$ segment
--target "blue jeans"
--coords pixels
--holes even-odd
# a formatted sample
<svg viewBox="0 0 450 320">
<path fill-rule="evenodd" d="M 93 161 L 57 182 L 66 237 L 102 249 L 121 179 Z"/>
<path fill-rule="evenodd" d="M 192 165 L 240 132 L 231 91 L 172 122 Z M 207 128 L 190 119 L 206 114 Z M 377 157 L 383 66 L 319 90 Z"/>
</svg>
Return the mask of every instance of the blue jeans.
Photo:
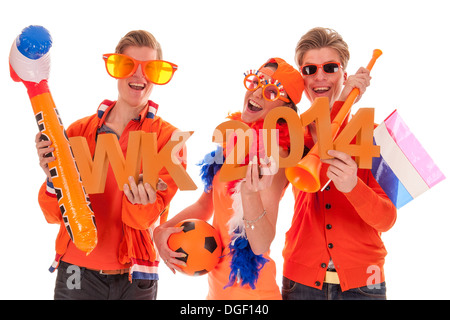
<svg viewBox="0 0 450 320">
<path fill-rule="evenodd" d="M 386 289 L 385 282 L 375 285 L 374 288 L 364 287 L 351 289 L 343 292 L 339 284 L 335 284 L 323 283 L 322 290 L 300 284 L 285 277 L 283 277 L 282 284 L 282 296 L 283 300 L 386 300 Z"/>
<path fill-rule="evenodd" d="M 96 271 L 74 265 L 61 261 L 57 271 L 54 300 L 155 300 L 157 292 L 157 280 L 133 280 L 131 283 L 128 278 L 128 273 L 117 275 L 104 275 Z"/>
</svg>

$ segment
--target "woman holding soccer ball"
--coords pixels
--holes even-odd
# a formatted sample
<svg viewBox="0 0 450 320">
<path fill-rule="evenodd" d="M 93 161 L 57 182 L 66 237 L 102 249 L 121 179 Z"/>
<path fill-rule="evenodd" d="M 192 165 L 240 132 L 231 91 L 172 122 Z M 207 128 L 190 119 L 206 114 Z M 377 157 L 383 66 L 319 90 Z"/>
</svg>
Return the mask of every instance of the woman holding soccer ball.
<svg viewBox="0 0 450 320">
<path fill-rule="evenodd" d="M 183 210 L 170 220 L 155 229 L 154 236 L 161 258 L 173 272 L 183 270 L 185 253 L 172 251 L 167 244 L 171 234 L 181 232 L 183 228 L 173 227 L 179 222 L 188 219 L 198 219 L 207 221 L 213 217 L 213 227 L 219 231 L 224 248 L 223 257 L 214 269 L 208 273 L 209 290 L 207 299 L 281 299 L 280 291 L 276 282 L 275 262 L 269 257 L 270 246 L 275 236 L 279 202 L 288 184 L 284 170 L 278 168 L 277 163 L 273 157 L 267 158 L 263 149 L 248 155 L 245 164 L 248 164 L 246 178 L 229 182 L 220 181 L 218 175 L 230 149 L 221 145 L 216 151 L 206 155 L 202 165 L 202 178 L 205 183 L 205 189 L 197 201 Z M 247 90 L 242 111 L 229 115 L 230 119 L 243 122 L 252 129 L 258 142 L 261 134 L 265 117 L 273 108 L 286 107 L 296 110 L 303 91 L 303 80 L 301 74 L 282 59 L 273 57 L 257 70 L 246 72 L 244 83 Z M 287 125 L 281 121 L 277 126 L 279 137 L 280 156 L 288 156 L 290 146 Z"/>
</svg>

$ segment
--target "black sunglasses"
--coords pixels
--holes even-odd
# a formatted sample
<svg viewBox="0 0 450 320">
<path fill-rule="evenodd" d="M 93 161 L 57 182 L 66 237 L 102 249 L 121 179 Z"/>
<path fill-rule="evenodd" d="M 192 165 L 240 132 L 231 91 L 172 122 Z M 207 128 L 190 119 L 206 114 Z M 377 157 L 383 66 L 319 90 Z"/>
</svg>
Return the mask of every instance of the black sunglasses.
<svg viewBox="0 0 450 320">
<path fill-rule="evenodd" d="M 313 75 L 317 72 L 319 68 L 322 68 L 325 73 L 330 73 L 330 74 L 338 72 L 338 71 L 341 66 L 342 65 L 338 62 L 330 62 L 319 65 L 315 64 L 311 64 L 305 65 L 301 67 L 301 71 L 304 76 L 307 75 Z"/>
</svg>

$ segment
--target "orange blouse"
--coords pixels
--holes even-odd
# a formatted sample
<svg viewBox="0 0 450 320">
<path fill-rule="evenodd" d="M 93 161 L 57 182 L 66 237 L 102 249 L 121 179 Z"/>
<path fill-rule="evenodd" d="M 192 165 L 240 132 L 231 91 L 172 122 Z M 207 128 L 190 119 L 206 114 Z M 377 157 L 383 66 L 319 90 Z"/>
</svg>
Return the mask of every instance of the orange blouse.
<svg viewBox="0 0 450 320">
<path fill-rule="evenodd" d="M 220 181 L 217 173 L 214 178 L 212 186 L 214 211 L 213 226 L 219 231 L 224 248 L 223 257 L 215 269 L 208 273 L 209 290 L 207 299 L 216 300 L 281 300 L 281 294 L 278 286 L 276 282 L 276 268 L 275 263 L 269 256 L 269 252 L 265 253 L 264 257 L 269 260 L 260 271 L 259 277 L 254 290 L 248 285 L 242 286 L 238 283 L 234 283 L 231 287 L 223 288 L 228 284 L 229 280 L 231 258 L 228 246 L 231 240 L 228 230 L 228 222 L 234 213 L 232 206 L 232 200 L 227 189 L 227 182 Z"/>
</svg>

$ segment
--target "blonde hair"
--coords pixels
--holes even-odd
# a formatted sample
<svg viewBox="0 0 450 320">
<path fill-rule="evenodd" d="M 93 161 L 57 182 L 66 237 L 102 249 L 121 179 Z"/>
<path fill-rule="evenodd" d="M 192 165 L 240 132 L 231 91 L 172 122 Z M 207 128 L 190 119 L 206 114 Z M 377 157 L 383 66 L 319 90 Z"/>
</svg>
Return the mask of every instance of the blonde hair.
<svg viewBox="0 0 450 320">
<path fill-rule="evenodd" d="M 144 47 L 148 47 L 156 50 L 157 54 L 157 59 L 160 60 L 162 59 L 162 51 L 161 47 L 159 43 L 156 39 L 150 32 L 143 30 L 135 30 L 127 33 L 119 42 L 116 47 L 115 52 L 120 54 L 124 52 L 127 47 L 131 46 Z"/>
<path fill-rule="evenodd" d="M 350 56 L 347 43 L 343 40 L 342 36 L 333 29 L 320 27 L 317 27 L 310 30 L 305 34 L 301 38 L 297 44 L 295 51 L 295 61 L 299 67 L 302 65 L 304 56 L 307 51 L 313 49 L 318 49 L 328 47 L 336 50 L 340 58 L 343 69 L 345 70 L 347 66 Z"/>
</svg>

